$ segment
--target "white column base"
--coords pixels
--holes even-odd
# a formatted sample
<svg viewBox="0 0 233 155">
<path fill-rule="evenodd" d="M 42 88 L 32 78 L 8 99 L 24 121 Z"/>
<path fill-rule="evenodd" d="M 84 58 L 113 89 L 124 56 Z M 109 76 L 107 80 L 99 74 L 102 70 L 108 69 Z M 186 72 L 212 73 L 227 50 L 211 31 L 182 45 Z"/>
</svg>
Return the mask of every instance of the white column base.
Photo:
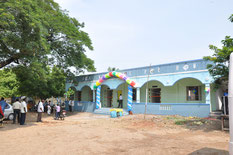
<svg viewBox="0 0 233 155">
<path fill-rule="evenodd" d="M 229 142 L 229 155 L 233 155 L 233 142 Z"/>
</svg>

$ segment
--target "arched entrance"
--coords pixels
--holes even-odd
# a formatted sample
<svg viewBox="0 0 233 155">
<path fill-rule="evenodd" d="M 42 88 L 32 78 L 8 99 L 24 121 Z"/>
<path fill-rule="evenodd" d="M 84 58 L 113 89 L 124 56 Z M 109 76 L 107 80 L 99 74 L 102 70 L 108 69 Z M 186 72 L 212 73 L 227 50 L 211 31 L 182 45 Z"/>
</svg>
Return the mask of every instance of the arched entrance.
<svg viewBox="0 0 233 155">
<path fill-rule="evenodd" d="M 81 98 L 82 100 L 80 101 L 88 101 L 92 102 L 93 100 L 93 92 L 89 86 L 84 86 L 81 90 L 82 94 L 81 92 Z"/>
<path fill-rule="evenodd" d="M 149 81 L 145 83 L 144 84 L 141 88 L 141 92 L 140 95 L 141 95 L 140 97 L 142 102 L 146 102 L 146 100 L 150 103 L 162 103 L 166 97 L 164 97 L 161 95 L 165 93 L 161 93 L 164 92 L 165 87 L 164 86 L 160 81 L 156 80 L 152 80 L 150 81 Z M 148 93 L 146 96 L 146 89 L 148 83 Z M 147 95 L 147 100 L 146 98 Z"/>
<path fill-rule="evenodd" d="M 104 82 L 104 81 L 112 77 L 116 77 L 120 79 L 125 81 L 128 85 L 128 92 L 127 103 L 127 107 L 128 111 L 131 111 L 132 105 L 132 88 L 135 87 L 136 83 L 129 78 L 125 75 L 121 73 L 117 72 L 113 71 L 115 72 L 110 72 L 106 74 L 99 79 L 94 86 L 94 89 L 97 89 L 96 94 L 96 109 L 100 108 L 101 106 L 101 102 L 104 98 L 102 99 L 101 93 L 102 91 L 100 90 L 105 88 L 104 84 L 103 86 L 100 85 Z M 113 91 L 109 89 L 108 92 L 106 89 L 107 96 L 105 97 L 109 97 L 109 101 L 107 101 L 107 98 L 105 103 L 107 103 L 106 106 L 112 106 L 112 96 Z M 102 86 L 104 88 L 101 88 Z"/>
<path fill-rule="evenodd" d="M 112 107 L 113 92 L 113 90 L 112 90 L 106 85 L 102 85 L 101 88 L 101 107 Z"/>
</svg>

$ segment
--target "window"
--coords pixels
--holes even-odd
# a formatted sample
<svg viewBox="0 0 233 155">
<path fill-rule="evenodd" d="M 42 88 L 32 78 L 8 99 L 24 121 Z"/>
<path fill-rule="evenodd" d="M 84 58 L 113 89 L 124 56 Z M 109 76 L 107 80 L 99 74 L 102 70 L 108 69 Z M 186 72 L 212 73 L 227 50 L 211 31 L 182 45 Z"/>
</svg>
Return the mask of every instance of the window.
<svg viewBox="0 0 233 155">
<path fill-rule="evenodd" d="M 89 99 L 92 103 L 93 101 L 93 91 L 91 89 L 89 93 L 89 98 L 91 99 Z"/>
<path fill-rule="evenodd" d="M 186 90 L 187 92 L 187 101 L 200 101 L 201 99 L 201 87 L 199 86 L 187 86 Z"/>
<path fill-rule="evenodd" d="M 81 96 L 82 92 L 80 91 L 76 91 L 76 95 L 75 95 L 77 99 L 77 101 L 81 101 Z"/>
</svg>

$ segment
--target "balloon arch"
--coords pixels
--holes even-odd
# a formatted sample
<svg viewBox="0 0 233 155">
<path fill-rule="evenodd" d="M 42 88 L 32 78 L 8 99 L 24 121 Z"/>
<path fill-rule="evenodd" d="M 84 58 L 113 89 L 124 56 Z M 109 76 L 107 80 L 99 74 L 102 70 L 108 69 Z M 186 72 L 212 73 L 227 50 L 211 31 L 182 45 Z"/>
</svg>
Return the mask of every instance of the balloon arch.
<svg viewBox="0 0 233 155">
<path fill-rule="evenodd" d="M 127 107 L 128 111 L 131 111 L 132 109 L 132 100 L 133 90 L 132 90 L 136 85 L 137 84 L 125 75 L 119 72 L 112 71 L 114 72 L 110 72 L 102 76 L 96 83 L 93 87 L 95 89 L 97 89 L 96 94 L 97 92 L 96 97 L 96 109 L 99 109 L 100 107 L 100 97 L 101 87 L 100 85 L 106 80 L 112 77 L 116 77 L 121 79 L 125 81 L 128 85 L 128 98 Z"/>
</svg>

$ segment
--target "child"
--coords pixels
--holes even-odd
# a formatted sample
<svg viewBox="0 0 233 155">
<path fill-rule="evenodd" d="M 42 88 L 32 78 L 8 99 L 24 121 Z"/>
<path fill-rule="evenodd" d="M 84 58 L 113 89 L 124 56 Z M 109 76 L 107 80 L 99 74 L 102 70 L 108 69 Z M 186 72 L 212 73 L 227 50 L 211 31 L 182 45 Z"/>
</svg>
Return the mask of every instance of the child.
<svg viewBox="0 0 233 155">
<path fill-rule="evenodd" d="M 51 113 L 51 107 L 49 103 L 47 106 L 47 114 L 50 115 Z"/>
<path fill-rule="evenodd" d="M 58 103 L 56 106 L 56 119 L 59 119 L 60 115 L 60 105 Z"/>
</svg>

